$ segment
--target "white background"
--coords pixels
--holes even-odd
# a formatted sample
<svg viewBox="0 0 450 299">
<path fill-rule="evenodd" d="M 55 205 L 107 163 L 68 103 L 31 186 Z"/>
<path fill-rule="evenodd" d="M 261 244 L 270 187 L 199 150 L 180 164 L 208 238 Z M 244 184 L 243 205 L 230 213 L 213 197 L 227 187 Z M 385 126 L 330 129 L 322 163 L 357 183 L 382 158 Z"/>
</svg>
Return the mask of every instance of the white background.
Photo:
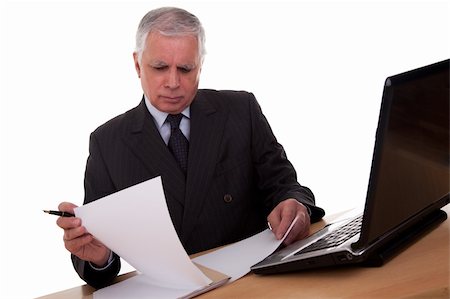
<svg viewBox="0 0 450 299">
<path fill-rule="evenodd" d="M 55 225 L 56 217 L 43 214 L 42 209 L 55 209 L 60 201 L 71 201 L 81 205 L 83 198 L 83 179 L 90 132 L 109 119 L 137 105 L 142 93 L 133 65 L 134 36 L 139 20 L 149 9 L 170 5 L 186 8 L 198 16 L 206 29 L 208 52 L 203 69 L 201 87 L 219 89 L 242 89 L 254 92 L 275 133 L 298 172 L 299 181 L 314 191 L 318 204 L 331 213 L 353 207 L 364 202 L 384 80 L 387 76 L 449 58 L 450 17 L 448 1 L 289 1 L 203 1 L 96 1 L 3 1 L 0 5 L 1 54 L 0 109 L 1 132 L 0 223 L 1 235 L 0 298 L 28 298 L 40 296 L 82 284 L 72 267 L 69 256 L 62 243 L 62 231 Z M 125 264 L 123 271 L 131 271 Z"/>
</svg>

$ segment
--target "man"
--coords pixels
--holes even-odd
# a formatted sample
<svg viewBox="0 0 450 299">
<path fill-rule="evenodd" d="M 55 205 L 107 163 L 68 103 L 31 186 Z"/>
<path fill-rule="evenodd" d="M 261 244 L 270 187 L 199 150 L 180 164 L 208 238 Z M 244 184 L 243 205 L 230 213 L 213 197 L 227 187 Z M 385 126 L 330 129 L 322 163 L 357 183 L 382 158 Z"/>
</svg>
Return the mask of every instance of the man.
<svg viewBox="0 0 450 299">
<path fill-rule="evenodd" d="M 317 221 L 324 215 L 324 211 L 314 205 L 314 197 L 310 190 L 297 182 L 295 170 L 286 157 L 283 148 L 277 142 L 253 95 L 245 92 L 198 90 L 199 79 L 205 51 L 205 40 L 203 28 L 198 19 L 188 12 L 177 8 L 161 8 L 150 12 L 142 19 L 137 32 L 136 50 L 133 55 L 136 70 L 144 92 L 143 99 L 138 106 L 100 126 L 91 134 L 90 151 L 85 174 L 85 204 L 117 191 L 160 175 L 162 179 L 170 215 L 175 228 L 186 250 L 190 254 L 241 240 L 265 229 L 268 221 L 276 237 L 281 238 L 294 219 L 299 218 L 284 243 L 289 244 L 308 235 L 311 221 Z M 64 231 L 64 246 L 71 252 L 74 266 L 81 278 L 96 288 L 109 284 L 120 270 L 120 258 L 86 231 L 78 218 L 60 218 L 56 222 Z M 63 211 L 73 212 L 74 204 L 63 202 L 58 208 Z"/>
</svg>

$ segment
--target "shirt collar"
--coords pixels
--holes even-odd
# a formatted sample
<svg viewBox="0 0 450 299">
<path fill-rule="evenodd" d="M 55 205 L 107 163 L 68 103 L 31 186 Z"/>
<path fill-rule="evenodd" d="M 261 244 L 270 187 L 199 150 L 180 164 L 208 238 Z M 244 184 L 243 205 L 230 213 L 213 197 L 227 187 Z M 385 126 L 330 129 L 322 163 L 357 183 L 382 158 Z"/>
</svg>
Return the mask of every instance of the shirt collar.
<svg viewBox="0 0 450 299">
<path fill-rule="evenodd" d="M 169 113 L 165 112 L 163 112 L 159 110 L 151 104 L 150 100 L 144 95 L 145 103 L 148 110 L 153 117 L 159 129 L 160 128 L 162 127 Z M 185 117 L 190 118 L 190 106 L 188 106 L 181 112 Z"/>
</svg>

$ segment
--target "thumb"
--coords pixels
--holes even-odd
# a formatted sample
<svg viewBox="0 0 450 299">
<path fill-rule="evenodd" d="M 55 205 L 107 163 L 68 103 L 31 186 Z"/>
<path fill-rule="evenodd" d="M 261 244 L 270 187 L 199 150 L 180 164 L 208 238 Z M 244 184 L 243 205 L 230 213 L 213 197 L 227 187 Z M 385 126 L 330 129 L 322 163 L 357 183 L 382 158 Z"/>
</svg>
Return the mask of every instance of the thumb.
<svg viewBox="0 0 450 299">
<path fill-rule="evenodd" d="M 59 211 L 63 211 L 72 213 L 73 214 L 74 209 L 79 206 L 69 202 L 61 202 L 58 206 Z"/>
</svg>

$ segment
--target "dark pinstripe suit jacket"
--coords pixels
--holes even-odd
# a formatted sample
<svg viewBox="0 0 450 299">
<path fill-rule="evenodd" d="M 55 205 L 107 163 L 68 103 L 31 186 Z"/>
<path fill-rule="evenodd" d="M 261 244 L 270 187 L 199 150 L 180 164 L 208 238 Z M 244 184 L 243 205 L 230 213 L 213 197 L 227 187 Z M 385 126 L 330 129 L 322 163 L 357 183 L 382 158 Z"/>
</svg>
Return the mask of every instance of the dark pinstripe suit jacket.
<svg viewBox="0 0 450 299">
<path fill-rule="evenodd" d="M 277 142 L 253 95 L 245 92 L 199 90 L 191 106 L 191 127 L 187 176 L 186 180 L 160 135 L 143 101 L 135 108 L 107 122 L 92 133 L 90 141 L 90 151 L 85 174 L 85 204 L 104 196 L 154 177 L 161 176 L 169 210 L 174 226 L 186 250 L 190 254 L 240 240 L 266 228 L 267 224 L 266 217 L 275 206 L 284 199 L 293 198 L 309 206 L 312 212 L 311 219 L 315 222 L 324 215 L 324 211 L 314 205 L 314 197 L 310 190 L 297 182 L 295 170 L 286 157 L 284 150 Z M 94 287 L 100 287 L 110 282 L 120 269 L 120 259 L 116 258 L 112 266 L 103 271 L 95 271 L 86 263 L 72 256 L 75 267 L 81 278 Z"/>
</svg>

